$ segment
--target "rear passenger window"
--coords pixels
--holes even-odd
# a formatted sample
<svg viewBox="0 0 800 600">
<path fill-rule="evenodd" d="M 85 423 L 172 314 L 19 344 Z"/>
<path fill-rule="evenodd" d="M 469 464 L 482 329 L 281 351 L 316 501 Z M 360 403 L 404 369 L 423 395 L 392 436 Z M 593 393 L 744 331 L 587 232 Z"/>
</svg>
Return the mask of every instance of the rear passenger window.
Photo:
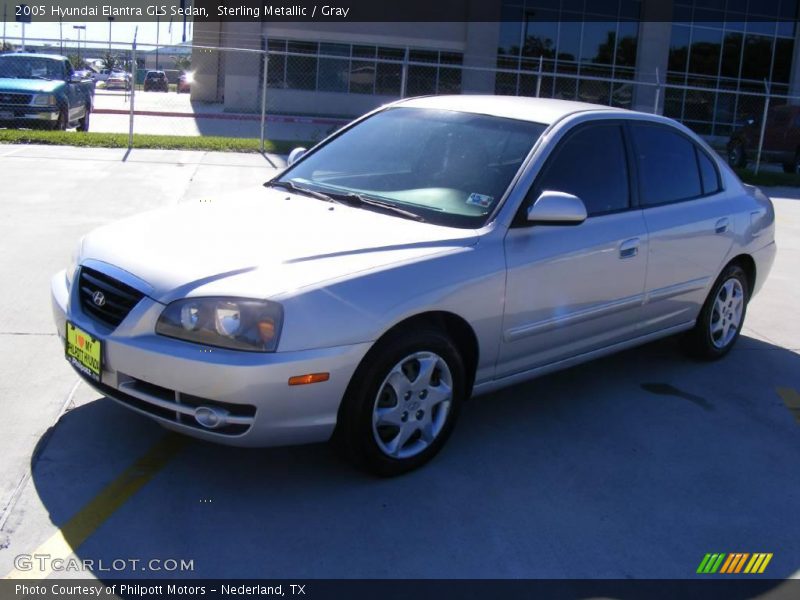
<svg viewBox="0 0 800 600">
<path fill-rule="evenodd" d="M 575 195 L 583 201 L 590 216 L 626 209 L 629 205 L 628 171 L 624 141 L 621 127 L 615 124 L 588 125 L 570 136 L 556 149 L 554 157 L 548 161 L 543 175 L 537 183 L 535 190 L 535 196 L 546 190 L 563 192 Z"/>
<path fill-rule="evenodd" d="M 712 194 L 718 192 L 720 189 L 719 179 L 717 170 L 712 161 L 705 152 L 698 148 L 696 148 L 698 163 L 700 170 L 703 192 L 704 195 Z"/>
<path fill-rule="evenodd" d="M 652 125 L 631 124 L 638 163 L 641 194 L 641 203 L 645 206 L 669 203 L 699 197 L 703 194 L 694 144 L 682 135 L 665 127 Z"/>
</svg>

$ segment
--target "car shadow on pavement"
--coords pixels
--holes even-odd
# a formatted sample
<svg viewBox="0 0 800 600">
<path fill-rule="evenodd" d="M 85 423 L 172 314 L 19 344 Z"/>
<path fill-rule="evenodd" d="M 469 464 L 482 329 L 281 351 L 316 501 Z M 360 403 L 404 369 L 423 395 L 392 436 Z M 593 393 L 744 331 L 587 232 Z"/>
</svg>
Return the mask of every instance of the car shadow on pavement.
<svg viewBox="0 0 800 600">
<path fill-rule="evenodd" d="M 97 577 L 306 578 L 692 578 L 706 552 L 774 552 L 766 576 L 783 579 L 800 570 L 800 477 L 800 429 L 775 388 L 800 389 L 800 355 L 743 335 L 736 349 L 722 361 L 701 364 L 684 358 L 671 338 L 466 402 L 457 428 L 442 453 L 424 469 L 396 479 L 378 479 L 362 474 L 337 458 L 327 445 L 266 449 L 239 449 L 190 440 L 149 481 L 106 520 L 75 550 L 78 558 L 98 560 L 171 558 L 194 561 L 191 572 L 94 572 Z M 166 434 L 159 426 L 103 398 L 66 413 L 36 454 L 32 481 L 52 523 L 60 528 Z"/>
</svg>

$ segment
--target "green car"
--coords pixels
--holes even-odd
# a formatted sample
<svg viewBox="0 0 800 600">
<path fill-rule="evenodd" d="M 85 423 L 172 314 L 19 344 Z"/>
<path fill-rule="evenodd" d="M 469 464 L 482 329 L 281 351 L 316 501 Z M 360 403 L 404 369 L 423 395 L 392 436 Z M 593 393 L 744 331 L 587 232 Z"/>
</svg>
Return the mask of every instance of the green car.
<svg viewBox="0 0 800 600">
<path fill-rule="evenodd" d="M 80 131 L 88 131 L 94 93 L 94 83 L 77 75 L 68 59 L 62 56 L 26 53 L 0 54 L 0 127 L 36 127 L 59 130 L 75 127 Z"/>
</svg>

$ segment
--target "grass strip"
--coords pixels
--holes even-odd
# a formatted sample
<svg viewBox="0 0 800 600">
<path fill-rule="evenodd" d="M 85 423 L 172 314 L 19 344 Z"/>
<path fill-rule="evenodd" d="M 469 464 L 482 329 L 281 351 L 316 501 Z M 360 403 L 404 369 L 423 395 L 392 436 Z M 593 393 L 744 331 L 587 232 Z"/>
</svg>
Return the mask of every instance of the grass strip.
<svg viewBox="0 0 800 600">
<path fill-rule="evenodd" d="M 68 131 L 12 130 L 0 130 L 0 143 L 15 144 L 31 144 L 60 145 L 80 147 L 128 148 L 128 135 L 121 133 L 76 132 Z M 133 134 L 134 148 L 141 149 L 158 149 L 258 153 L 260 144 L 258 139 L 214 136 L 186 136 Z M 311 147 L 313 142 L 274 140 L 265 140 L 265 152 L 284 154 L 299 146 Z"/>
</svg>

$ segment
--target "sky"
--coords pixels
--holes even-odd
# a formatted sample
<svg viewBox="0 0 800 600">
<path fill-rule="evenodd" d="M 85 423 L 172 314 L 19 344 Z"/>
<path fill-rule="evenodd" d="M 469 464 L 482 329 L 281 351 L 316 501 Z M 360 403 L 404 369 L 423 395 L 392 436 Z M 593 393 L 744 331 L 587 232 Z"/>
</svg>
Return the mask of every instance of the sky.
<svg viewBox="0 0 800 600">
<path fill-rule="evenodd" d="M 155 45 L 158 41 L 162 46 L 182 42 L 182 21 L 173 22 L 170 30 L 170 22 L 161 22 L 159 28 L 155 22 L 142 22 L 138 23 L 124 22 L 113 22 L 111 27 L 112 41 L 131 44 L 138 25 L 138 44 L 143 45 L 149 44 Z M 62 27 L 64 40 L 77 41 L 79 34 L 82 43 L 88 39 L 88 47 L 97 46 L 107 47 L 109 36 L 109 26 L 107 22 L 68 22 L 64 21 Z M 26 26 L 25 37 L 32 41 L 36 38 L 54 39 L 57 46 L 59 38 L 59 22 L 38 22 L 34 21 Z M 20 38 L 22 34 L 22 25 L 13 21 L 5 24 L 5 34 L 7 38 Z M 187 41 L 191 39 L 191 22 L 187 26 Z M 72 29 L 76 25 L 86 25 L 86 31 Z M 16 46 L 20 45 L 18 40 L 7 39 Z M 0 23 L 0 36 L 2 36 L 2 28 L 5 23 Z"/>
</svg>

